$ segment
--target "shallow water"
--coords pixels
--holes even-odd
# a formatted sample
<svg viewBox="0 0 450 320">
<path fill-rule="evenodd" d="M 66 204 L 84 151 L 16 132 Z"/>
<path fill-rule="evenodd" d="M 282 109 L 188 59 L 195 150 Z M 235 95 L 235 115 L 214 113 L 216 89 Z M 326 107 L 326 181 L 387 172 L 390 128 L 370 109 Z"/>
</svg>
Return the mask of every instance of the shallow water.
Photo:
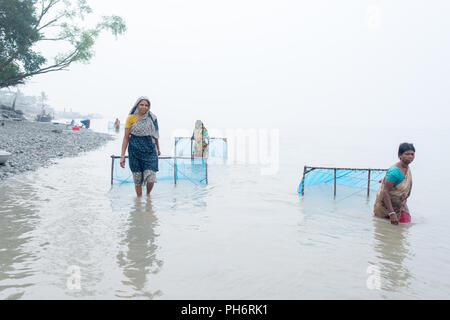
<svg viewBox="0 0 450 320">
<path fill-rule="evenodd" d="M 120 154 L 121 135 L 104 147 L 77 157 L 57 160 L 57 164 L 31 173 L 22 174 L 0 183 L 0 298 L 7 299 L 314 299 L 447 299 L 450 293 L 449 220 L 445 205 L 444 184 L 448 177 L 446 170 L 435 165 L 438 158 L 448 158 L 448 149 L 437 148 L 436 136 L 441 141 L 448 141 L 449 133 L 442 129 L 410 131 L 407 139 L 400 135 L 381 136 L 375 129 L 359 128 L 357 134 L 352 130 L 338 127 L 333 135 L 310 127 L 300 132 L 280 130 L 280 168 L 276 175 L 261 175 L 258 165 L 234 164 L 209 167 L 209 185 L 197 185 L 183 180 L 175 186 L 171 181 L 158 181 L 150 197 L 136 198 L 132 184 L 110 187 L 111 154 Z M 396 149 L 403 140 L 415 142 L 417 157 L 412 166 L 414 185 L 409 201 L 413 223 L 397 226 L 371 215 L 375 194 L 338 186 L 337 198 L 333 198 L 332 189 L 322 186 L 306 189 L 304 198 L 296 193 L 304 165 L 355 167 L 388 167 L 395 162 Z M 92 121 L 92 127 L 100 131 L 106 131 L 105 121 Z M 169 139 L 162 138 L 163 154 L 171 148 Z M 434 139 L 433 146 L 426 144 Z"/>
</svg>

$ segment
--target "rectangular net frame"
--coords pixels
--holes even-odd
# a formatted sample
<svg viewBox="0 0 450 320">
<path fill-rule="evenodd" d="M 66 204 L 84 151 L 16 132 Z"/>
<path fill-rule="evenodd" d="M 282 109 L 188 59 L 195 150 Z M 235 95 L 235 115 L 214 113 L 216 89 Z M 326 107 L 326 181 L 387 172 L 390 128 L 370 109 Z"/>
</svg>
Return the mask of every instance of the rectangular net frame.
<svg viewBox="0 0 450 320">
<path fill-rule="evenodd" d="M 159 156 L 159 170 L 157 173 L 157 180 L 172 180 L 176 186 L 178 180 L 188 180 L 192 182 L 208 184 L 208 164 L 206 158 L 179 157 L 165 156 Z M 129 161 L 126 161 L 126 167 L 122 168 L 119 164 L 121 156 L 111 155 L 111 186 L 115 183 L 133 183 L 132 173 L 128 165 Z M 127 155 L 124 159 L 128 159 Z"/>
<path fill-rule="evenodd" d="M 206 158 L 215 158 L 226 159 L 227 157 L 228 147 L 227 142 L 227 138 L 214 137 L 210 137 L 208 145 L 208 154 L 205 156 L 202 151 L 202 157 Z M 174 156 L 183 156 L 187 157 L 193 155 L 193 142 L 195 140 L 191 137 L 174 137 Z"/>
<path fill-rule="evenodd" d="M 369 196 L 371 189 L 374 189 L 374 183 L 378 182 L 384 175 L 387 169 L 366 168 L 347 168 L 325 167 L 320 167 L 304 166 L 303 175 L 299 186 L 298 191 L 303 197 L 305 186 L 310 186 L 325 183 L 333 183 L 334 187 L 334 196 L 336 196 L 337 184 L 340 184 L 352 187 L 361 188 L 367 188 L 367 196 Z"/>
</svg>

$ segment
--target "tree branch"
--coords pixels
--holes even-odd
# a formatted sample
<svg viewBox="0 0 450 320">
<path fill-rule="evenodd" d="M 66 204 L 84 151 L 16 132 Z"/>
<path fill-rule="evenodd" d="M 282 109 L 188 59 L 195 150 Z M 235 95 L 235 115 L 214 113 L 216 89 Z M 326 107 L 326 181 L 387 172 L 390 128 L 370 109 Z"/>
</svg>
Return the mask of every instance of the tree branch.
<svg viewBox="0 0 450 320">
<path fill-rule="evenodd" d="M 58 16 L 42 26 L 36 29 L 36 31 L 40 31 L 45 28 L 56 22 L 60 19 L 66 15 L 62 14 Z"/>
<path fill-rule="evenodd" d="M 65 40 L 71 37 L 67 36 L 63 36 L 65 37 L 55 38 L 41 38 L 40 41 L 58 41 Z"/>
<path fill-rule="evenodd" d="M 40 74 L 42 74 L 56 71 L 60 71 L 65 69 L 72 63 L 74 58 L 75 58 L 79 51 L 76 49 L 66 57 L 60 62 L 51 66 L 46 67 L 33 72 L 25 73 L 13 78 L 8 79 L 8 82 L 15 82 L 20 81 L 26 78 Z M 6 82 L 0 82 L 0 88 L 7 84 Z"/>
<path fill-rule="evenodd" d="M 59 19 L 64 16 L 63 14 L 52 20 L 50 22 L 39 28 L 38 28 L 45 14 L 54 6 L 62 0 L 52 0 L 47 4 L 49 5 L 45 6 L 45 2 L 44 0 L 40 2 L 42 6 L 40 15 L 36 24 L 33 30 L 34 32 L 38 32 L 44 28 L 55 22 Z M 15 60 L 18 56 L 27 46 L 26 44 L 21 44 L 17 49 L 15 53 L 11 55 L 11 57 L 5 61 L 0 65 L 0 72 L 7 66 Z M 27 36 L 29 37 L 32 35 L 30 34 Z"/>
</svg>

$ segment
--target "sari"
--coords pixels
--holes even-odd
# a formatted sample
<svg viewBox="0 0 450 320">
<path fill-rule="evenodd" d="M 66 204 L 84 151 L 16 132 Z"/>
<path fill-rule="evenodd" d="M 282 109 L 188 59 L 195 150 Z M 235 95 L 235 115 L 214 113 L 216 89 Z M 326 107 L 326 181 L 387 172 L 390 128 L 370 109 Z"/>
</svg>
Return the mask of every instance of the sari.
<svg viewBox="0 0 450 320">
<path fill-rule="evenodd" d="M 159 130 L 157 120 L 155 115 L 154 115 L 149 111 L 132 124 L 130 131 L 130 136 L 128 148 L 130 170 L 132 171 L 135 184 L 140 185 L 149 182 L 156 182 L 156 172 L 158 172 L 158 157 L 154 138 L 159 139 Z"/>
<path fill-rule="evenodd" d="M 208 151 L 209 139 L 208 132 L 201 120 L 197 120 L 196 122 L 194 131 L 192 137 L 193 142 L 192 151 L 192 157 L 207 158 L 208 156 Z"/>
<path fill-rule="evenodd" d="M 393 208 L 396 214 L 399 221 L 407 219 L 405 216 L 407 214 L 409 217 L 409 210 L 406 204 L 407 198 L 409 197 L 412 187 L 412 178 L 410 168 L 408 168 L 407 172 L 403 181 L 400 183 L 389 192 Z M 389 211 L 384 201 L 383 196 L 383 192 L 385 185 L 385 178 L 384 178 L 378 191 L 376 196 L 376 200 L 374 206 L 374 215 L 384 218 L 389 218 Z"/>
</svg>

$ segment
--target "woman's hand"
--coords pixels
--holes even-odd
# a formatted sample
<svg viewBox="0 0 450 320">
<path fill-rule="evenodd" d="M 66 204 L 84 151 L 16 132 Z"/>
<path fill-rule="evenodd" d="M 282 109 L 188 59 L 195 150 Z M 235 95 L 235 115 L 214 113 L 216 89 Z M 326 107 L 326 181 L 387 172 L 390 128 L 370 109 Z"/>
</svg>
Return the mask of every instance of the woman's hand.
<svg viewBox="0 0 450 320">
<path fill-rule="evenodd" d="M 160 149 L 158 147 L 157 152 L 158 156 L 162 155 L 161 154 Z"/>
<path fill-rule="evenodd" d="M 390 218 L 391 224 L 398 225 L 398 221 L 396 213 L 395 212 L 390 214 L 389 215 Z"/>
<path fill-rule="evenodd" d="M 126 157 L 122 156 L 120 162 L 120 166 L 123 168 L 125 168 L 125 158 Z"/>
</svg>

